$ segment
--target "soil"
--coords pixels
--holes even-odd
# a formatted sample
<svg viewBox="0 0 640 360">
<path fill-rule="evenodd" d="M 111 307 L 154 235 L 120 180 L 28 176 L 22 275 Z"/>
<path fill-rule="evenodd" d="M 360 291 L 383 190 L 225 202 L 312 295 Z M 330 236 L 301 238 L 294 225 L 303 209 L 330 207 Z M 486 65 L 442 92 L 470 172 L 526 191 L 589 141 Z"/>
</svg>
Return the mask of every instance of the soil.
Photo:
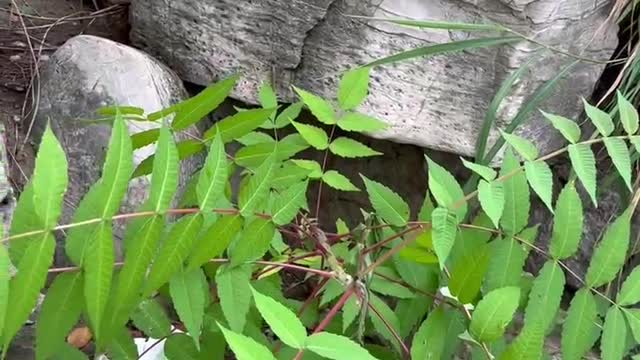
<svg viewBox="0 0 640 360">
<path fill-rule="evenodd" d="M 70 38 L 80 34 L 87 34 L 99 36 L 128 44 L 128 10 L 126 5 L 116 5 L 108 6 L 105 2 L 93 0 L 0 0 L 0 122 L 4 127 L 5 142 L 7 149 L 8 177 L 15 191 L 19 193 L 32 173 L 35 152 L 31 143 L 26 141 L 34 111 L 37 107 L 38 73 L 35 64 L 42 66 L 53 52 Z"/>
</svg>

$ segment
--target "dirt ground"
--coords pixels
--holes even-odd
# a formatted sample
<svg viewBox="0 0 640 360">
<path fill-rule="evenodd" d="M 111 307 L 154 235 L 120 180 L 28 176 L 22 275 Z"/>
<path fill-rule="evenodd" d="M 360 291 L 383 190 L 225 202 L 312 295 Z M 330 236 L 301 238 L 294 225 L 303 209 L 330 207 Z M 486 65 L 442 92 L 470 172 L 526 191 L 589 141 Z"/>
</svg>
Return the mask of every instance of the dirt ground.
<svg viewBox="0 0 640 360">
<path fill-rule="evenodd" d="M 34 152 L 31 144 L 24 139 L 29 132 L 34 111 L 37 107 L 38 79 L 38 72 L 35 65 L 42 66 L 53 52 L 70 38 L 80 34 L 96 35 L 124 43 L 128 42 L 128 10 L 126 5 L 106 5 L 107 1 L 91 0 L 0 0 L 0 121 L 4 128 L 5 143 L 7 147 L 9 180 L 15 190 L 19 192 L 23 187 L 33 168 Z"/>
</svg>

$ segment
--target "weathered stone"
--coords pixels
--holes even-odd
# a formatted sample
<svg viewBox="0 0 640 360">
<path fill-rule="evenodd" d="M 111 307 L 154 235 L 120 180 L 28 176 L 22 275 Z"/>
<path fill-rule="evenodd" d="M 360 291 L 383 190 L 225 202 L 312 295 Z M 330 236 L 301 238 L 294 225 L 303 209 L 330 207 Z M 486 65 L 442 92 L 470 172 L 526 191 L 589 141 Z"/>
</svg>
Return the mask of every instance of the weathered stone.
<svg viewBox="0 0 640 360">
<path fill-rule="evenodd" d="M 104 39 L 91 36 L 78 36 L 71 39 L 56 51 L 48 62 L 40 70 L 41 85 L 39 106 L 32 134 L 33 143 L 37 146 L 48 120 L 61 143 L 68 158 L 70 183 L 65 198 L 65 205 L 62 222 L 69 222 L 74 210 L 91 185 L 100 178 L 103 163 L 111 132 L 111 126 L 105 122 L 86 121 L 96 118 L 95 112 L 99 107 L 118 104 L 140 107 L 149 113 L 169 106 L 184 99 L 187 95 L 179 78 L 167 68 L 149 56 L 133 48 Z M 148 195 L 149 177 L 141 177 L 131 181 L 126 198 L 121 207 L 121 212 L 135 212 Z M 159 122 L 145 122 L 127 121 L 129 132 L 134 133 L 158 127 Z M 138 165 L 141 161 L 154 153 L 155 145 L 150 145 L 134 151 L 134 165 Z M 199 165 L 201 158 L 195 157 L 181 163 L 181 174 L 191 174 Z M 123 223 L 118 223 L 115 234 L 118 238 L 122 234 Z M 192 128 L 187 131 L 191 136 L 199 136 L 197 129 Z M 57 264 L 64 263 L 62 252 L 57 257 Z M 180 176 L 181 184 L 186 182 L 186 176 Z"/>
<path fill-rule="evenodd" d="M 450 0 L 437 2 L 416 0 L 378 0 L 264 1 L 136 0 L 131 6 L 132 38 L 134 44 L 161 58 L 185 80 L 204 85 L 240 70 L 245 74 L 232 96 L 255 104 L 260 81 L 274 79 L 283 101 L 291 101 L 294 97 L 289 85 L 302 87 L 327 97 L 334 97 L 339 72 L 375 59 L 415 47 L 497 34 L 451 32 L 440 30 L 423 31 L 349 16 L 401 17 L 470 22 L 496 22 L 566 52 L 597 60 L 607 60 L 616 46 L 616 25 L 605 22 L 610 0 L 573 0 L 560 3 L 554 0 L 521 1 L 493 0 Z M 373 136 L 465 155 L 472 155 L 484 113 L 498 87 L 511 72 L 533 57 L 539 45 L 524 41 L 516 44 L 433 57 L 375 69 L 372 74 L 371 94 L 362 110 L 385 120 L 391 125 L 389 129 Z M 584 60 L 574 68 L 542 107 L 546 111 L 576 118 L 581 110 L 580 96 L 588 97 L 604 65 Z M 542 83 L 554 77 L 571 58 L 558 52 L 543 51 L 522 78 L 500 111 L 497 125 L 503 129 L 520 107 Z M 531 120 L 521 127 L 522 134 L 536 141 L 544 153 L 558 146 L 563 140 L 535 110 Z"/>
</svg>

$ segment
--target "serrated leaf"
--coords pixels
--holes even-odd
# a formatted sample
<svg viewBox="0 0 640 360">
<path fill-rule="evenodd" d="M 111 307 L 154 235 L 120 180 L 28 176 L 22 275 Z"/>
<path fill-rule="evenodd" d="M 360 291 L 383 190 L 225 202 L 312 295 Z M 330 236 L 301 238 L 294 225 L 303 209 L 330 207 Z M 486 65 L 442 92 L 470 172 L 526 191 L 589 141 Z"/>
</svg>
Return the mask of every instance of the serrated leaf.
<svg viewBox="0 0 640 360">
<path fill-rule="evenodd" d="M 544 117 L 548 119 L 557 130 L 562 134 L 564 138 L 572 144 L 574 144 L 579 141 L 581 136 L 581 132 L 580 128 L 576 122 L 561 116 L 547 113 L 543 111 L 541 111 Z"/>
<path fill-rule="evenodd" d="M 199 338 L 201 333 L 207 296 L 206 291 L 208 290 L 206 278 L 201 268 L 188 271 L 179 271 L 174 274 L 169 283 L 170 292 L 173 305 L 180 319 L 185 326 L 188 332 L 195 343 L 196 348 L 199 348 Z"/>
<path fill-rule="evenodd" d="M 589 289 L 582 288 L 576 293 L 571 301 L 563 327 L 561 344 L 563 358 L 570 360 L 579 360 L 592 348 L 600 332 L 600 329 L 597 323 L 597 312 L 595 300 Z"/>
<path fill-rule="evenodd" d="M 243 263 L 261 258 L 268 250 L 275 231 L 275 227 L 273 223 L 268 220 L 258 217 L 249 222 L 235 244 L 231 253 L 231 266 L 236 266 Z"/>
<path fill-rule="evenodd" d="M 205 150 L 205 142 L 199 140 L 191 139 L 179 141 L 176 145 L 178 152 L 178 156 L 179 160 L 183 160 L 188 158 L 196 154 Z M 155 161 L 155 155 L 151 155 L 140 162 L 130 177 L 135 178 L 146 175 L 151 173 L 153 169 L 153 165 Z"/>
<path fill-rule="evenodd" d="M 345 158 L 349 158 L 366 157 L 382 155 L 382 153 L 378 152 L 363 144 L 355 140 L 349 138 L 343 137 L 339 137 L 332 141 L 329 146 L 329 150 L 334 154 Z"/>
<path fill-rule="evenodd" d="M 35 231 L 41 231 L 43 227 L 38 216 L 33 216 L 35 213 L 33 198 L 33 183 L 29 182 L 25 187 L 20 195 L 12 215 L 11 224 L 9 235 L 14 236 Z M 32 242 L 42 238 L 42 234 L 35 234 L 35 235 L 16 238 L 10 241 L 8 250 L 11 262 L 14 264 L 19 264 L 25 251 Z"/>
<path fill-rule="evenodd" d="M 82 292 L 83 276 L 82 272 L 72 272 L 58 275 L 49 289 L 42 305 L 36 328 L 36 359 L 46 359 L 57 353 L 62 347 L 65 342 L 65 337 L 70 331 L 79 318 L 82 310 Z"/>
<path fill-rule="evenodd" d="M 565 279 L 564 273 L 558 264 L 552 260 L 547 261 L 534 281 L 533 286 L 529 294 L 529 298 L 525 312 L 525 319 L 524 317 L 525 326 L 530 326 L 534 323 L 540 324 L 541 327 L 546 333 L 552 326 L 559 308 L 561 299 L 564 291 Z"/>
<path fill-rule="evenodd" d="M 605 319 L 602 336 L 601 345 L 602 360 L 607 360 L 622 359 L 625 351 L 625 343 L 627 335 L 627 329 L 623 315 L 620 309 L 614 305 L 607 312 Z"/>
<path fill-rule="evenodd" d="M 467 304 L 472 302 L 476 297 L 480 290 L 483 278 L 488 267 L 489 261 L 489 246 L 486 244 L 481 247 L 471 256 L 464 256 L 461 261 L 457 261 L 451 270 L 451 274 L 448 286 L 452 294 L 456 296 L 462 304 Z"/>
<path fill-rule="evenodd" d="M 638 131 L 639 121 L 638 113 L 636 109 L 632 103 L 624 97 L 618 89 L 617 94 L 617 102 L 618 108 L 620 115 L 620 120 L 626 133 L 629 135 L 633 135 Z"/>
<path fill-rule="evenodd" d="M 434 197 L 439 206 L 447 208 L 453 211 L 457 214 L 458 219 L 462 219 L 466 216 L 467 210 L 467 204 L 464 198 L 464 192 L 454 177 L 444 168 L 426 156 L 428 164 L 428 187 L 430 192 Z"/>
<path fill-rule="evenodd" d="M 199 178 L 196 189 L 197 196 L 199 203 L 199 208 L 204 212 L 208 212 L 212 210 L 218 200 L 219 196 L 223 194 L 226 183 L 228 171 L 228 166 L 223 142 L 219 134 L 216 134 L 211 144 L 204 166 L 200 172 Z"/>
<path fill-rule="evenodd" d="M 364 132 L 373 132 L 386 129 L 389 125 L 382 121 L 364 114 L 359 113 L 355 112 L 350 112 L 341 117 L 337 122 L 337 126 L 343 130 L 347 131 Z"/>
<path fill-rule="evenodd" d="M 425 296 L 417 296 L 412 298 L 398 300 L 398 301 L 394 310 L 398 318 L 400 327 L 399 332 L 400 337 L 404 339 L 415 332 L 420 322 L 431 309 L 433 302 L 432 298 Z"/>
<path fill-rule="evenodd" d="M 491 254 L 485 280 L 485 290 L 489 291 L 508 286 L 517 286 L 520 281 L 520 277 L 526 258 L 526 253 L 518 242 L 511 238 L 499 239 L 494 240 L 491 244 Z"/>
<path fill-rule="evenodd" d="M 164 344 L 163 353 L 167 360 L 200 360 L 200 355 L 198 349 L 194 344 L 194 340 L 189 335 L 180 333 L 170 335 Z"/>
<path fill-rule="evenodd" d="M 402 353 L 402 349 L 393 334 L 390 328 L 397 334 L 399 329 L 400 329 L 399 322 L 395 313 L 384 301 L 374 294 L 372 292 L 369 296 L 369 303 L 371 307 L 367 312 L 368 315 L 377 333 L 384 338 L 387 342 L 391 344 L 398 353 Z"/>
<path fill-rule="evenodd" d="M 361 312 L 361 308 L 358 303 L 355 296 L 350 296 L 347 300 L 342 309 L 342 317 L 343 323 L 342 330 L 343 328 L 343 333 L 346 332 L 349 327 Z"/>
<path fill-rule="evenodd" d="M 283 343 L 293 348 L 302 349 L 304 345 L 307 334 L 306 330 L 303 325 L 298 319 L 297 315 L 285 306 L 273 299 L 256 291 L 255 289 L 251 288 L 256 307 L 270 328 Z"/>
<path fill-rule="evenodd" d="M 634 309 L 622 308 L 625 314 L 626 319 L 630 329 L 631 329 L 632 335 L 636 342 L 640 341 L 640 309 Z M 599 327 L 598 329 L 598 335 L 599 333 Z"/>
<path fill-rule="evenodd" d="M 294 87 L 294 89 L 304 103 L 309 109 L 314 116 L 321 122 L 325 124 L 331 125 L 336 123 L 336 116 L 331 104 L 322 98 L 304 90 Z"/>
<path fill-rule="evenodd" d="M 163 213 L 169 207 L 172 198 L 176 191 L 178 183 L 178 152 L 172 135 L 168 128 L 161 128 L 160 134 L 154 160 L 149 200 L 152 205 L 156 213 Z"/>
<path fill-rule="evenodd" d="M 405 225 L 409 219 L 409 206 L 399 195 L 387 187 L 379 183 L 369 179 L 362 175 L 361 176 L 365 184 L 365 186 L 371 203 L 377 215 L 381 217 L 383 221 L 391 225 L 401 227 Z"/>
<path fill-rule="evenodd" d="M 473 163 L 468 161 L 463 158 L 460 158 L 464 166 L 475 173 L 479 175 L 484 179 L 489 182 L 496 178 L 496 171 L 489 167 L 482 165 Z"/>
<path fill-rule="evenodd" d="M 52 360 L 89 360 L 88 356 L 80 350 L 77 349 L 71 345 L 67 343 L 63 343 L 63 345 L 56 355 L 50 358 Z M 113 356 L 112 360 L 123 360 L 125 359 L 114 357 Z"/>
<path fill-rule="evenodd" d="M 201 229 L 203 221 L 202 215 L 198 214 L 191 214 L 183 217 L 174 225 L 166 236 L 150 270 L 148 275 L 143 293 L 145 297 L 150 295 L 156 290 L 169 281 L 171 277 L 180 267 L 192 249 L 192 245 L 197 234 Z"/>
<path fill-rule="evenodd" d="M 524 138 L 517 135 L 504 132 L 500 132 L 502 136 L 508 144 L 512 146 L 525 160 L 530 161 L 534 161 L 538 156 L 538 150 L 534 144 L 529 140 Z"/>
<path fill-rule="evenodd" d="M 299 166 L 292 162 L 285 162 L 282 166 L 277 169 L 272 180 L 272 188 L 278 191 L 282 191 L 294 185 L 299 183 L 308 178 L 311 173 L 311 171 L 303 168 Z"/>
<path fill-rule="evenodd" d="M 247 216 L 252 215 L 256 208 L 260 206 L 263 201 L 267 198 L 269 194 L 270 184 L 275 172 L 275 155 L 272 155 L 267 158 L 264 163 L 257 168 L 246 183 L 240 190 L 238 196 L 238 205 L 240 212 L 243 216 Z"/>
<path fill-rule="evenodd" d="M 640 266 L 636 266 L 633 270 L 627 277 L 623 283 L 619 293 L 618 293 L 616 298 L 618 305 L 622 306 L 633 305 L 640 302 Z"/>
<path fill-rule="evenodd" d="M 625 142 L 625 141 L 619 138 L 605 138 L 604 143 L 608 153 L 620 175 L 629 189 L 632 190 L 631 179 L 631 161 L 629 151 Z"/>
<path fill-rule="evenodd" d="M 543 351 L 545 333 L 540 326 L 525 326 L 516 338 L 502 353 L 499 358 L 501 360 L 538 360 L 542 358 L 542 349 Z"/>
<path fill-rule="evenodd" d="M 137 360 L 139 356 L 137 347 L 128 329 L 129 328 L 121 327 L 114 334 L 113 339 L 110 343 L 107 349 L 110 360 Z"/>
<path fill-rule="evenodd" d="M 312 160 L 295 159 L 291 160 L 295 165 L 308 170 L 311 172 L 309 175 L 310 178 L 318 178 L 322 177 L 322 168 L 320 164 L 316 161 Z"/>
<path fill-rule="evenodd" d="M 353 341 L 346 337 L 325 332 L 319 332 L 308 337 L 305 343 L 305 348 L 323 357 L 335 360 L 349 359 L 360 360 L 377 360 L 369 352 Z"/>
<path fill-rule="evenodd" d="M 267 121 L 275 109 L 253 109 L 236 113 L 219 121 L 204 133 L 204 141 L 207 142 L 211 140 L 219 133 L 221 138 L 224 143 L 228 143 L 249 133 L 255 130 Z"/>
<path fill-rule="evenodd" d="M 284 225 L 289 223 L 293 219 L 294 219 L 300 208 L 305 207 L 307 203 L 306 196 L 308 185 L 308 181 L 295 184 L 284 190 L 275 197 L 271 210 L 272 220 L 276 225 Z"/>
<path fill-rule="evenodd" d="M 260 126 L 261 128 L 268 129 L 277 129 L 285 127 L 290 124 L 290 120 L 295 120 L 299 115 L 303 107 L 303 102 L 299 101 L 300 102 L 293 103 L 284 109 L 281 113 L 277 115 L 274 122 L 266 122 Z"/>
<path fill-rule="evenodd" d="M 586 284 L 591 287 L 598 287 L 607 283 L 614 279 L 616 275 L 625 262 L 627 250 L 629 245 L 631 210 L 627 209 L 624 213 L 617 218 L 607 229 L 602 239 L 595 250 L 588 268 L 586 276 Z"/>
<path fill-rule="evenodd" d="M 318 150 L 326 150 L 329 146 L 329 140 L 328 136 L 324 130 L 318 127 L 311 125 L 291 121 L 295 128 L 298 132 L 304 139 L 308 143 L 313 147 Z"/>
<path fill-rule="evenodd" d="M 473 313 L 470 325 L 470 331 L 476 340 L 489 342 L 496 340 L 502 336 L 506 327 L 510 323 L 519 303 L 520 293 L 520 289 L 516 287 L 504 287 L 489 292 L 477 305 Z"/>
<path fill-rule="evenodd" d="M 444 208 L 438 207 L 432 213 L 432 230 L 433 246 L 439 262 L 441 270 L 445 265 L 455 241 L 457 230 L 457 224 L 458 222 L 455 214 Z"/>
<path fill-rule="evenodd" d="M 455 311 L 449 310 L 442 306 L 440 306 L 430 313 L 427 318 L 419 328 L 413 339 L 411 350 L 411 359 L 446 359 L 451 358 L 457 343 L 459 343 L 458 335 L 464 331 L 466 327 L 459 313 Z"/>
<path fill-rule="evenodd" d="M 135 326 L 146 334 L 147 336 L 158 339 L 168 336 L 171 331 L 171 325 L 170 321 L 161 305 L 155 299 L 148 299 L 142 301 L 131 315 L 131 318 Z"/>
<path fill-rule="evenodd" d="M 67 167 L 67 161 L 65 153 L 48 124 L 41 141 L 35 161 L 35 168 L 32 181 L 33 183 L 33 195 L 34 203 L 38 205 L 34 207 L 36 213 L 41 220 L 44 228 L 48 229 L 56 225 L 62 210 L 62 199 L 67 187 L 68 180 Z"/>
<path fill-rule="evenodd" d="M 158 140 L 160 132 L 160 128 L 154 128 L 148 130 L 142 131 L 131 135 L 131 140 L 133 150 L 144 147 L 153 143 Z"/>
<path fill-rule="evenodd" d="M 106 312 L 111 286 L 113 273 L 114 261 L 112 225 L 110 221 L 100 224 L 92 235 L 87 251 L 87 256 L 84 266 L 85 277 L 84 288 L 84 295 L 86 303 L 86 309 L 94 338 L 100 343 L 103 339 Z"/>
<path fill-rule="evenodd" d="M 177 131 L 185 129 L 199 121 L 205 117 L 209 113 L 218 107 L 230 93 L 239 77 L 238 75 L 234 75 L 217 83 L 210 85 L 199 93 L 182 104 L 178 110 L 175 117 L 172 122 L 172 128 Z"/>
<path fill-rule="evenodd" d="M 563 259 L 571 256 L 576 252 L 582 235 L 583 217 L 583 213 L 582 202 L 573 182 L 569 182 L 561 192 L 557 200 L 552 235 L 549 247 L 550 254 L 557 259 Z"/>
<path fill-rule="evenodd" d="M 239 165 L 250 169 L 254 169 L 264 163 L 267 158 L 275 153 L 276 161 L 282 161 L 287 160 L 298 153 L 310 147 L 303 138 L 298 134 L 292 134 L 287 136 L 278 142 L 262 143 L 243 147 L 234 154 L 235 163 Z"/>
<path fill-rule="evenodd" d="M 410 289 L 405 286 L 403 286 L 401 280 L 397 278 L 397 276 L 391 269 L 379 267 L 370 282 L 370 290 L 380 294 L 402 299 L 414 298 L 416 296 Z M 384 277 L 378 276 L 382 273 Z M 387 280 L 388 278 L 394 280 L 396 281 Z"/>
<path fill-rule="evenodd" d="M 278 104 L 277 97 L 271 85 L 267 82 L 263 82 L 260 87 L 258 95 L 259 100 L 260 104 L 263 108 L 276 108 Z"/>
<path fill-rule="evenodd" d="M 505 200 L 504 186 L 501 182 L 493 181 L 490 183 L 484 180 L 480 180 L 478 187 L 478 196 L 481 206 L 484 211 L 491 219 L 496 228 L 499 227 L 499 222 L 504 210 Z"/>
<path fill-rule="evenodd" d="M 338 90 L 338 100 L 340 105 L 343 110 L 351 110 L 359 106 L 365 99 L 367 95 L 369 84 L 369 79 L 370 67 L 361 67 L 346 72 L 342 75 Z"/>
<path fill-rule="evenodd" d="M 218 218 L 218 220 L 202 233 L 197 239 L 190 256 L 188 263 L 187 269 L 195 269 L 207 263 L 211 259 L 220 256 L 240 231 L 244 221 L 242 217 L 238 215 L 225 215 Z"/>
<path fill-rule="evenodd" d="M 360 191 L 349 179 L 340 173 L 334 170 L 330 170 L 322 174 L 322 181 L 331 187 L 338 190 L 345 191 Z"/>
<path fill-rule="evenodd" d="M 11 264 L 8 252 L 4 245 L 0 245 L 0 336 L 2 333 L 5 320 L 9 304 L 8 302 L 9 296 L 9 289 L 10 273 L 9 273 Z M 0 237 L 5 232 L 0 231 Z"/>
<path fill-rule="evenodd" d="M 585 109 L 587 115 L 600 133 L 604 137 L 608 137 L 612 133 L 614 129 L 614 125 L 610 115 L 594 106 L 589 104 L 585 99 L 582 98 Z"/>
<path fill-rule="evenodd" d="M 426 193 L 419 212 L 418 215 L 418 220 L 421 221 L 426 222 L 430 222 L 431 220 L 431 214 L 434 208 L 433 202 L 432 202 L 429 190 L 427 189 Z"/>
<path fill-rule="evenodd" d="M 276 141 L 270 135 L 263 132 L 253 131 L 235 140 L 244 146 L 254 145 L 264 143 L 272 143 Z"/>
<path fill-rule="evenodd" d="M 252 296 L 249 281 L 251 277 L 251 264 L 231 268 L 226 266 L 220 267 L 217 272 L 215 278 L 222 311 L 230 327 L 235 331 L 241 333 L 245 327 L 247 315 L 249 311 Z"/>
<path fill-rule="evenodd" d="M 542 161 L 527 161 L 525 164 L 525 174 L 531 187 L 551 212 L 554 212 L 552 203 L 553 185 L 553 175 L 548 165 Z"/>
<path fill-rule="evenodd" d="M 517 172 L 503 181 L 505 196 L 505 204 L 500 224 L 506 233 L 514 235 L 520 232 L 527 224 L 529 220 L 530 200 L 530 191 L 524 171 L 516 170 L 520 167 L 520 163 L 511 149 L 507 148 L 504 155 L 500 176 L 505 176 L 515 171 Z"/>
<path fill-rule="evenodd" d="M 568 150 L 569 156 L 574 170 L 590 197 L 594 205 L 597 205 L 596 186 L 597 188 L 595 157 L 588 144 L 577 144 L 573 145 L 569 145 Z"/>
</svg>

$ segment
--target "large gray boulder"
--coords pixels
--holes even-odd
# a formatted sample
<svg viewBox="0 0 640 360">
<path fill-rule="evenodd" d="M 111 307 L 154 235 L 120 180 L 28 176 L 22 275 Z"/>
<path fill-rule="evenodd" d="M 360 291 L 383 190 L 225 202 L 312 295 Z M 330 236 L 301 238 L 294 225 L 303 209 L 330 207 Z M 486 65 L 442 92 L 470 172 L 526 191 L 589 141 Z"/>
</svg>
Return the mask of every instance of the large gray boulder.
<svg viewBox="0 0 640 360">
<path fill-rule="evenodd" d="M 187 94 L 180 79 L 170 70 L 149 56 L 136 49 L 101 38 L 90 36 L 78 36 L 71 39 L 58 49 L 40 70 L 40 99 L 31 139 L 37 146 L 48 121 L 63 147 L 69 162 L 69 186 L 66 196 L 62 222 L 69 222 L 74 210 L 91 185 L 100 178 L 103 163 L 111 133 L 110 124 L 86 120 L 96 118 L 96 109 L 109 105 L 127 105 L 141 107 L 148 113 L 160 110 L 186 98 Z M 138 177 L 131 182 L 126 198 L 121 207 L 121 212 L 134 212 L 146 198 L 148 193 L 149 177 Z M 185 184 L 188 177 L 200 164 L 200 156 L 181 162 L 181 185 Z M 126 121 L 131 134 L 158 127 L 160 122 L 144 122 Z M 155 152 L 155 145 L 149 145 L 133 152 L 135 166 Z M 196 128 L 190 128 L 185 136 L 201 137 Z M 121 236 L 124 225 L 121 221 L 116 228 L 115 236 Z M 64 263 L 62 252 L 56 258 L 56 264 Z"/>
<path fill-rule="evenodd" d="M 452 32 L 440 30 L 423 31 L 348 16 L 400 17 L 469 22 L 497 22 L 562 51 L 599 61 L 608 60 L 617 43 L 616 24 L 605 22 L 611 0 L 575 0 L 559 2 L 555 0 L 449 0 L 435 1 L 413 0 L 319 0 L 315 1 L 239 0 L 206 1 L 202 0 L 136 0 L 131 3 L 132 43 L 161 58 L 185 80 L 204 85 L 241 70 L 245 76 L 232 96 L 255 104 L 260 81 L 274 80 L 284 102 L 293 100 L 290 84 L 302 87 L 327 97 L 334 97 L 339 72 L 390 54 L 415 47 L 498 34 Z M 372 136 L 464 155 L 472 155 L 485 110 L 502 81 L 513 71 L 532 58 L 539 45 L 528 41 L 489 49 L 476 50 L 378 68 L 373 71 L 371 95 L 361 109 L 391 124 L 390 129 Z M 576 119 L 581 109 L 580 96 L 588 97 L 603 68 L 601 63 L 584 61 L 574 67 L 552 97 L 541 106 L 545 110 Z M 500 111 L 498 126 L 505 127 L 522 103 L 544 82 L 554 77 L 572 58 L 559 52 L 541 51 L 532 67 L 536 69 L 526 73 Z M 558 146 L 563 141 L 535 111 L 534 116 L 521 129 L 522 134 L 536 141 L 544 153 Z"/>
</svg>

